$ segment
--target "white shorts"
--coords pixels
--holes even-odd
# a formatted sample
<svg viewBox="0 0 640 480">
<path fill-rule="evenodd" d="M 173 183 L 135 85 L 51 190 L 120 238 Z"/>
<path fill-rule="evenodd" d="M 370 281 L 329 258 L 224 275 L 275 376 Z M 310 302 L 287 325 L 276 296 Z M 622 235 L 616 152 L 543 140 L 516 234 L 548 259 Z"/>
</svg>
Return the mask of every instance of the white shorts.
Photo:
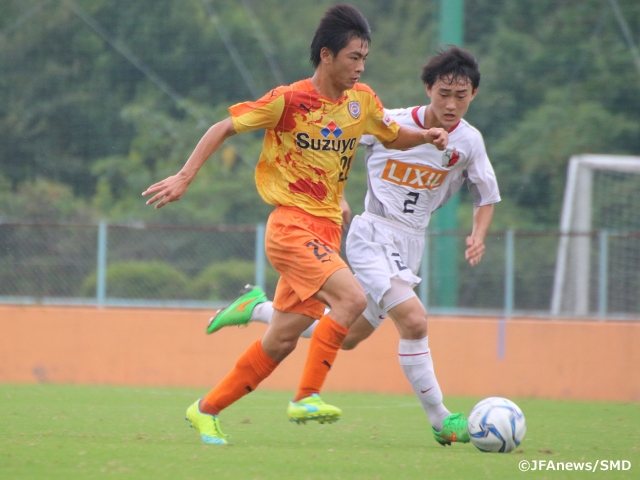
<svg viewBox="0 0 640 480">
<path fill-rule="evenodd" d="M 396 278 L 404 281 L 412 288 L 421 281 L 418 273 L 424 247 L 425 231 L 413 229 L 395 221 L 365 212 L 355 217 L 350 226 L 346 242 L 346 253 L 348 261 L 356 277 L 366 292 L 368 303 L 364 315 L 374 328 L 378 327 L 387 315 L 388 310 L 400 302 L 391 303 L 385 294 L 392 288 L 391 279 Z M 394 290 L 398 283 L 394 282 Z"/>
</svg>

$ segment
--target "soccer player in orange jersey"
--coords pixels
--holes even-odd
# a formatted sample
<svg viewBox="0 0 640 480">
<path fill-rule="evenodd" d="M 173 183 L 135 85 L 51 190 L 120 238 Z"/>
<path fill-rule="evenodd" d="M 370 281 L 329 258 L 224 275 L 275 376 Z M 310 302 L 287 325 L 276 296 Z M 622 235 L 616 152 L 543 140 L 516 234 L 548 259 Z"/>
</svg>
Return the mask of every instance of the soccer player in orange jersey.
<svg viewBox="0 0 640 480">
<path fill-rule="evenodd" d="M 402 369 L 418 398 L 431 424 L 434 437 L 440 445 L 449 445 L 453 442 L 469 443 L 468 422 L 462 413 L 451 413 L 443 403 L 443 395 L 436 377 L 427 334 L 427 313 L 413 289 L 420 280 L 419 274 L 425 241 L 425 230 L 429 224 L 432 213 L 445 204 L 466 182 L 473 199 L 474 208 L 472 232 L 466 239 L 465 258 L 473 267 L 480 262 L 485 252 L 484 241 L 493 217 L 494 205 L 500 198 L 497 181 L 480 132 L 463 118 L 478 91 L 480 76 L 477 62 L 470 52 L 453 46 L 429 59 L 421 74 L 430 104 L 386 111 L 397 124 L 418 129 L 440 127 L 448 130 L 449 141 L 444 153 L 428 143 L 405 151 L 388 150 L 371 135 L 362 136 L 361 143 L 366 145 L 365 159 L 368 184 L 364 213 L 353 218 L 346 241 L 346 254 L 352 269 L 367 295 L 368 306 L 352 326 L 341 347 L 346 350 L 354 348 L 380 326 L 384 318 L 391 317 L 399 332 L 398 359 Z M 257 286 L 249 286 L 241 296 L 227 307 L 217 312 L 207 327 L 207 333 L 212 333 L 226 326 L 243 325 L 253 321 L 269 323 L 273 309 L 263 290 Z M 313 324 L 301 335 L 310 337 L 313 333 Z M 348 205 L 342 205 L 345 218 L 349 212 Z"/>
<path fill-rule="evenodd" d="M 257 101 L 238 104 L 229 109 L 231 116 L 215 124 L 206 132 L 181 170 L 176 174 L 149 187 L 142 195 L 153 195 L 147 202 L 159 208 L 182 197 L 206 160 L 232 135 L 258 129 L 266 129 L 262 151 L 255 174 L 257 189 L 264 201 L 276 206 L 267 223 L 265 248 L 268 259 L 280 276 L 273 302 L 274 314 L 264 337 L 253 344 L 238 360 L 231 372 L 211 391 L 188 408 L 187 418 L 207 444 L 228 444 L 228 437 L 221 432 L 218 415 L 221 411 L 257 387 L 296 346 L 300 334 L 318 318 L 319 322 L 313 333 L 299 388 L 288 408 L 289 419 L 302 424 L 311 419 L 329 423 L 340 418 L 341 410 L 322 401 L 318 393 L 350 327 L 368 305 L 364 291 L 339 255 L 342 217 L 340 203 L 356 147 L 362 134 L 371 134 L 389 148 L 406 149 L 429 142 L 442 150 L 447 146 L 448 134 L 442 127 L 420 130 L 399 126 L 385 114 L 381 103 L 371 88 L 357 82 L 363 72 L 370 41 L 368 22 L 356 8 L 346 5 L 335 5 L 325 12 L 311 44 L 311 61 L 315 69 L 312 77 L 271 91 Z M 326 304 L 332 309 L 323 315 Z"/>
</svg>

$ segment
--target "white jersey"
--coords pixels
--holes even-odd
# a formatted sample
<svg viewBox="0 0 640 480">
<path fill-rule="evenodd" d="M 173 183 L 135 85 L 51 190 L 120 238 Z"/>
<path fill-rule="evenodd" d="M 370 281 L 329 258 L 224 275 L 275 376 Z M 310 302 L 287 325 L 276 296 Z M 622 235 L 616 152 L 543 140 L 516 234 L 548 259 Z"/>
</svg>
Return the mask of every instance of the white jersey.
<svg viewBox="0 0 640 480">
<path fill-rule="evenodd" d="M 449 131 L 449 141 L 445 151 L 440 151 L 432 144 L 425 144 L 406 150 L 388 150 L 371 135 L 363 136 L 360 143 L 366 145 L 365 159 L 367 166 L 368 188 L 365 200 L 365 210 L 377 216 L 397 221 L 412 229 L 424 229 L 428 226 L 432 212 L 444 205 L 460 188 L 465 179 L 476 207 L 500 202 L 500 196 L 494 171 L 487 154 L 481 133 L 463 119 Z M 414 128 L 423 128 L 425 106 L 403 109 L 385 110 L 398 125 Z"/>
</svg>

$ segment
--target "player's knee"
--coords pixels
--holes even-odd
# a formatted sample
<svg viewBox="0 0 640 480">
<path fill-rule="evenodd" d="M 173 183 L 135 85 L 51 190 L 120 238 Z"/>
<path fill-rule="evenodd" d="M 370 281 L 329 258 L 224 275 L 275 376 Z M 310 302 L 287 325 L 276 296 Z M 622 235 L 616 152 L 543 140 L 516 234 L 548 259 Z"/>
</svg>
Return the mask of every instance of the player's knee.
<svg viewBox="0 0 640 480">
<path fill-rule="evenodd" d="M 299 336 L 298 338 L 292 339 L 287 339 L 282 341 L 280 345 L 281 351 L 287 355 L 295 350 Z"/>
<path fill-rule="evenodd" d="M 406 317 L 402 323 L 403 337 L 409 339 L 416 340 L 421 339 L 427 336 L 427 320 L 425 316 L 416 314 Z"/>
<path fill-rule="evenodd" d="M 350 327 L 364 311 L 367 305 L 367 301 L 364 292 L 353 291 L 351 295 L 346 295 L 341 298 L 339 302 L 331 306 L 331 310 L 344 319 L 345 326 Z"/>
<path fill-rule="evenodd" d="M 297 343 L 298 338 L 281 338 L 276 341 L 272 341 L 267 345 L 262 344 L 268 356 L 272 358 L 275 362 L 280 362 L 286 358 L 289 354 L 295 350 Z"/>
<path fill-rule="evenodd" d="M 354 321 L 363 313 L 367 306 L 367 301 L 366 296 L 363 291 L 354 292 L 354 293 L 350 300 L 350 314 L 354 316 Z"/>
</svg>

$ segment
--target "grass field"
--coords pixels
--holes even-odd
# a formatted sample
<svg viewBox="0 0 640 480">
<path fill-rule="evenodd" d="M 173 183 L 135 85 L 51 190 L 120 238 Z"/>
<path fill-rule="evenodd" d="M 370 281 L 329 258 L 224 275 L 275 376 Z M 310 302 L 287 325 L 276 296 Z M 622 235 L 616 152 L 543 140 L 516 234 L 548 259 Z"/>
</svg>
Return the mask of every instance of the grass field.
<svg viewBox="0 0 640 480">
<path fill-rule="evenodd" d="M 324 399 L 343 408 L 343 419 L 334 425 L 308 424 L 300 427 L 286 421 L 286 407 L 290 393 L 257 391 L 226 410 L 221 417 L 224 431 L 232 436 L 233 445 L 227 447 L 205 446 L 183 418 L 186 407 L 204 392 L 200 389 L 177 389 L 41 385 L 0 385 L 0 479 L 82 479 L 105 478 L 148 479 L 439 479 L 525 479 L 640 478 L 640 404 L 550 401 L 515 399 L 526 415 L 528 432 L 520 449 L 512 454 L 484 454 L 468 444 L 443 448 L 433 440 L 425 415 L 414 396 L 326 393 Z M 552 460 L 556 462 L 593 462 L 605 460 L 628 460 L 632 467 L 626 471 L 519 471 L 521 460 Z M 478 398 L 447 398 L 447 406 L 453 411 L 469 411 Z"/>
</svg>

